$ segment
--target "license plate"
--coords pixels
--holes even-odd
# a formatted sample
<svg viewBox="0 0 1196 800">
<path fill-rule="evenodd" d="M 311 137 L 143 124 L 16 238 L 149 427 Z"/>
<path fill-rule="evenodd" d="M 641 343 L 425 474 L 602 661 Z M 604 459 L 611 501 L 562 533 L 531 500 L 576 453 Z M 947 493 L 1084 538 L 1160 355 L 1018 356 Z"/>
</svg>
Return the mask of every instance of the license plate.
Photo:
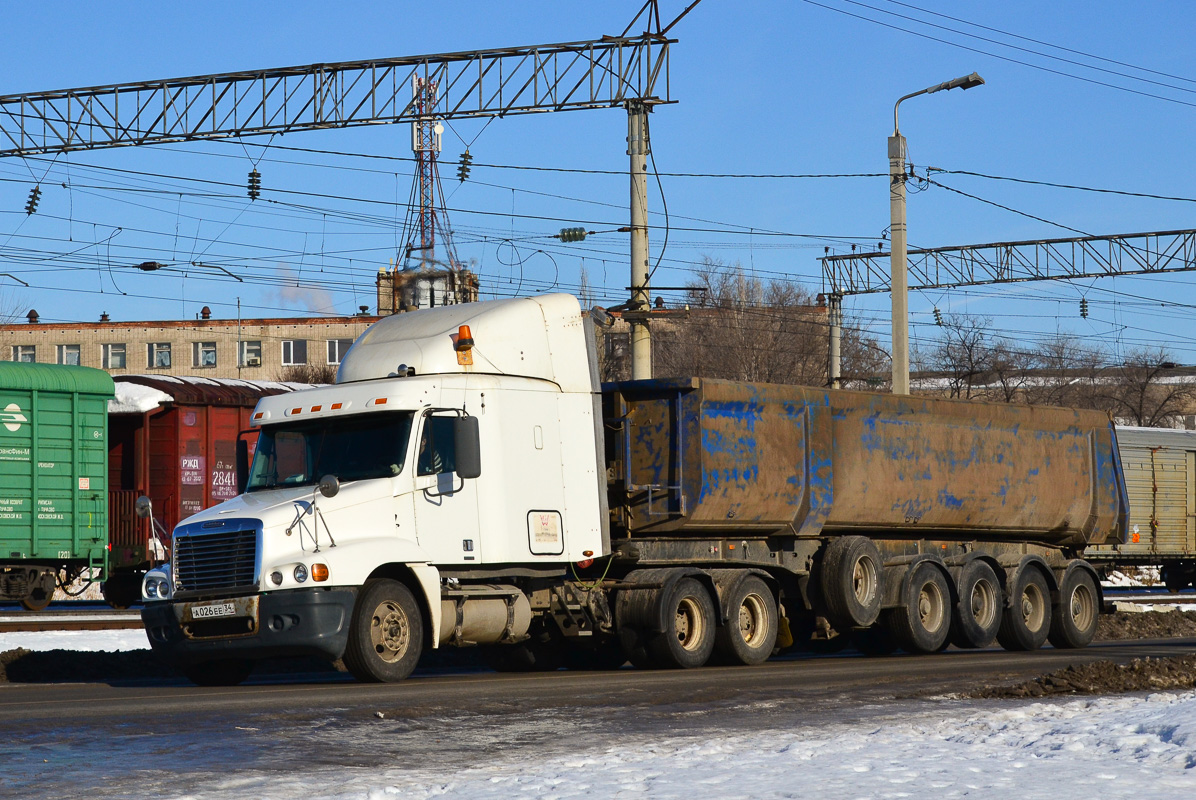
<svg viewBox="0 0 1196 800">
<path fill-rule="evenodd" d="M 190 610 L 192 619 L 214 618 L 219 617 L 235 616 L 236 611 L 235 604 L 230 603 L 222 603 L 196 606 L 192 606 Z"/>
</svg>

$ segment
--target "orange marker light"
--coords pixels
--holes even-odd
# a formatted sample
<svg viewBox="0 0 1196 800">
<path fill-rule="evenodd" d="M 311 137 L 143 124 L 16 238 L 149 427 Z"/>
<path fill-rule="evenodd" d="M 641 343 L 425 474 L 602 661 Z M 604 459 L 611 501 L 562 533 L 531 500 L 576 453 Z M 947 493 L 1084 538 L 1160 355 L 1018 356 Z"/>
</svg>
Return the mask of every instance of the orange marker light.
<svg viewBox="0 0 1196 800">
<path fill-rule="evenodd" d="M 329 571 L 327 566 L 323 564 L 313 564 L 311 570 L 311 576 L 314 581 L 319 582 L 327 581 L 329 577 Z"/>
<path fill-rule="evenodd" d="M 341 409 L 343 404 L 338 402 L 339 403 L 334 403 L 330 406 L 331 410 L 339 410 Z"/>
<path fill-rule="evenodd" d="M 294 415 L 302 413 L 302 408 L 293 408 L 290 412 L 291 415 Z"/>
<path fill-rule="evenodd" d="M 378 406 L 382 406 L 386 405 L 386 397 L 374 397 L 374 405 Z"/>
<path fill-rule="evenodd" d="M 322 406 L 320 405 L 316 405 L 309 408 L 312 413 L 318 412 L 322 410 Z"/>
<path fill-rule="evenodd" d="M 256 412 L 253 416 L 253 420 L 257 421 L 258 420 L 262 419 L 264 415 L 264 412 Z"/>
</svg>

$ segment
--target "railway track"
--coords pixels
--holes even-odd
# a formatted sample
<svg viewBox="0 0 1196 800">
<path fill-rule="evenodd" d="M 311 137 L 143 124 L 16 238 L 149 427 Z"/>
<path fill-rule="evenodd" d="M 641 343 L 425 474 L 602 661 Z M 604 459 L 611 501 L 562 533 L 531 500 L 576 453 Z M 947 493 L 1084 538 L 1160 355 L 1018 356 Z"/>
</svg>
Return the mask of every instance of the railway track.
<svg viewBox="0 0 1196 800">
<path fill-rule="evenodd" d="M 0 609 L 0 632 L 23 632 L 133 629 L 143 627 L 139 610 L 115 610 L 105 606 L 73 609 L 53 608 L 37 612 L 6 608 Z"/>
</svg>

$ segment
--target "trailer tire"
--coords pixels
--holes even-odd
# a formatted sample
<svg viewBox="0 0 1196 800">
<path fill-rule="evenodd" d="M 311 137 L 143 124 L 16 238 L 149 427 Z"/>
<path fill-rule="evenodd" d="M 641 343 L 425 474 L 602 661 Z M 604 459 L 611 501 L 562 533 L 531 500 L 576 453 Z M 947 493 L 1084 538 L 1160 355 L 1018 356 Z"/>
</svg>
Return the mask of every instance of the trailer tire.
<svg viewBox="0 0 1196 800">
<path fill-rule="evenodd" d="M 348 641 L 343 660 L 348 671 L 358 680 L 364 682 L 396 682 L 408 677 L 417 664 L 423 649 L 424 626 L 420 608 L 408 587 L 397 581 L 389 579 L 374 579 L 366 582 L 358 598 L 350 626 Z"/>
<path fill-rule="evenodd" d="M 646 650 L 652 665 L 661 668 L 696 668 L 705 664 L 713 651 L 715 640 L 716 615 L 712 598 L 702 583 L 692 577 L 686 577 L 661 590 L 658 598 L 664 611 L 665 631 L 649 635 L 646 644 Z M 634 663 L 636 659 L 633 652 L 630 656 Z"/>
<path fill-rule="evenodd" d="M 188 665 L 182 669 L 184 674 L 195 685 L 206 687 L 223 687 L 239 685 L 246 680 L 252 671 L 253 663 L 250 659 L 224 659 Z"/>
<path fill-rule="evenodd" d="M 886 610 L 886 626 L 901 648 L 911 653 L 936 653 L 947 639 L 951 625 L 950 588 L 948 579 L 933 561 L 923 561 L 916 564 L 907 574 L 903 580 L 900 606 Z"/>
<path fill-rule="evenodd" d="M 883 563 L 875 543 L 863 536 L 845 536 L 832 539 L 825 549 L 819 575 L 828 619 L 837 630 L 844 631 L 853 627 L 869 627 L 879 618 L 881 608 Z"/>
<path fill-rule="evenodd" d="M 1099 602 L 1096 584 L 1090 573 L 1084 569 L 1074 569 L 1064 577 L 1059 593 L 1060 602 L 1053 610 L 1048 639 L 1054 647 L 1064 649 L 1076 649 L 1086 647 L 1095 636 L 1099 614 Z"/>
<path fill-rule="evenodd" d="M 960 648 L 971 649 L 987 647 L 995 640 L 1002 620 L 1003 594 L 997 575 L 989 564 L 979 559 L 973 559 L 964 565 L 959 574 L 957 585 L 958 600 L 954 608 L 950 642 Z"/>
<path fill-rule="evenodd" d="M 715 636 L 715 646 L 721 661 L 729 664 L 754 665 L 762 663 L 770 658 L 774 650 L 778 633 L 778 610 L 775 597 L 763 580 L 754 575 L 745 578 L 736 586 L 727 603 L 728 619 L 725 625 L 718 627 Z"/>
<path fill-rule="evenodd" d="M 1009 591 L 1008 605 L 1004 608 L 997 636 L 997 640 L 1004 649 L 1014 651 L 1029 651 L 1037 649 L 1047 640 L 1051 627 L 1051 603 L 1048 583 L 1041 571 L 1033 567 L 1024 567 L 1018 571 Z"/>
</svg>

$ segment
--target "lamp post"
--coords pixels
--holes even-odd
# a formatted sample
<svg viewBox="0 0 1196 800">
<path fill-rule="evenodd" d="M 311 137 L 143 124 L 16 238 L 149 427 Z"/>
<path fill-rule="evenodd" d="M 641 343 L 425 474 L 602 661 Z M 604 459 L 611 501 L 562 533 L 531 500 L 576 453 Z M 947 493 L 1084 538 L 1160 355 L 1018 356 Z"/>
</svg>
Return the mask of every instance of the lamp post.
<svg viewBox="0 0 1196 800">
<path fill-rule="evenodd" d="M 905 186 L 906 140 L 899 132 L 898 119 L 898 108 L 903 101 L 917 96 L 955 88 L 967 89 L 984 84 L 984 80 L 976 72 L 900 97 L 894 107 L 894 133 L 888 140 L 888 155 L 890 164 L 891 258 L 892 321 L 892 393 L 909 395 L 908 287 L 907 266 L 906 194 Z"/>
</svg>

